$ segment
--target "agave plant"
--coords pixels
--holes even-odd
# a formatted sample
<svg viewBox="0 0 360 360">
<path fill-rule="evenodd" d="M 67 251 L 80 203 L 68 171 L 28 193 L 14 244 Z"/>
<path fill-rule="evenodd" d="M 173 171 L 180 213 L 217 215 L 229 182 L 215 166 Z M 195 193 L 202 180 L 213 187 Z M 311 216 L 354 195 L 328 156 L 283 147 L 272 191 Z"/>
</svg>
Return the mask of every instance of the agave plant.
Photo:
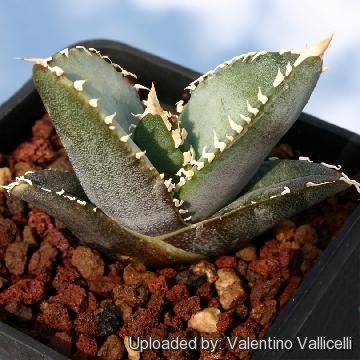
<svg viewBox="0 0 360 360">
<path fill-rule="evenodd" d="M 198 78 L 187 87 L 191 94 L 189 102 L 179 101 L 176 105 L 177 115 L 164 110 L 159 103 L 154 86 L 149 91 L 146 101 L 141 102 L 138 93 L 143 86 L 129 82 L 127 77 L 135 77 L 95 49 L 79 46 L 61 51 L 48 59 L 34 59 L 33 77 L 34 82 L 72 163 L 74 172 L 67 172 L 47 170 L 27 173 L 6 187 L 10 193 L 32 203 L 61 220 L 81 241 L 110 255 L 119 257 L 126 256 L 153 266 L 192 261 L 236 250 L 282 219 L 290 216 L 350 186 L 353 182 L 335 166 L 298 160 L 265 160 L 271 150 L 295 121 L 309 98 L 322 71 L 322 57 L 331 39 L 327 38 L 315 46 L 296 51 L 266 52 L 253 52 L 235 57 Z"/>
</svg>

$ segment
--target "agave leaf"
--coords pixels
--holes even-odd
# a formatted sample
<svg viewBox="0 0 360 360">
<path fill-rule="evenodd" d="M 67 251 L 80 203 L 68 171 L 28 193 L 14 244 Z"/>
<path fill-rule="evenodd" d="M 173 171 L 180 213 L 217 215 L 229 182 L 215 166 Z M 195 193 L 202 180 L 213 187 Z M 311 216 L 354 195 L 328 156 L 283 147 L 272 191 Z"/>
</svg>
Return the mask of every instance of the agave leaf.
<svg viewBox="0 0 360 360">
<path fill-rule="evenodd" d="M 39 170 L 35 172 L 30 171 L 25 174 L 26 178 L 35 186 L 39 188 L 48 189 L 58 189 L 57 191 L 62 194 L 68 194 L 74 196 L 83 200 L 88 201 L 88 199 L 76 175 L 73 171 L 47 170 Z"/>
<path fill-rule="evenodd" d="M 144 235 L 118 224 L 107 216 L 100 210 L 95 208 L 92 204 L 71 196 L 64 195 L 60 195 L 54 190 L 44 190 L 36 186 L 32 186 L 25 180 L 19 180 L 10 190 L 12 195 L 15 195 L 26 201 L 30 202 L 55 217 L 59 218 L 79 239 L 82 243 L 95 248 L 115 258 L 129 257 L 134 261 L 141 261 L 150 266 L 171 265 L 176 263 L 193 262 L 202 258 L 202 256 L 188 252 L 154 238 Z"/>
<path fill-rule="evenodd" d="M 297 119 L 315 86 L 322 69 L 322 55 L 330 42 L 330 38 L 313 47 L 296 52 L 275 53 L 271 52 L 250 53 L 235 58 L 219 66 L 215 72 L 210 72 L 190 85 L 191 97 L 180 116 L 179 120 L 188 132 L 188 139 L 195 149 L 197 163 L 201 165 L 202 170 L 198 171 L 199 167 L 194 164 L 194 176 L 181 187 L 177 196 L 185 202 L 194 222 L 206 218 L 233 200 L 254 174 L 274 146 Z"/>
<path fill-rule="evenodd" d="M 138 145 L 141 150 L 146 151 L 146 155 L 160 173 L 165 173 L 168 177 L 175 174 L 183 164 L 183 154 L 179 147 L 176 147 L 171 131 L 167 128 L 160 115 L 155 115 L 149 114 L 142 118 L 134 132 L 134 142 Z"/>
<path fill-rule="evenodd" d="M 133 115 L 143 112 L 143 107 L 136 91 L 129 83 L 124 76 L 132 74 L 121 68 L 116 64 L 109 63 L 109 59 L 80 46 L 76 48 L 66 49 L 54 55 L 48 63 L 48 68 L 55 72 L 61 69 L 64 73 L 62 74 L 83 92 L 88 99 L 99 99 L 99 105 L 103 114 L 110 115 L 116 112 L 113 122 L 119 124 L 124 131 L 129 132 L 132 127 L 138 123 L 138 119 Z"/>
<path fill-rule="evenodd" d="M 245 193 L 232 203 L 217 213 L 213 217 L 186 228 L 161 237 L 160 239 L 167 242 L 178 246 L 187 251 L 195 252 L 207 256 L 211 256 L 229 252 L 237 249 L 244 245 L 256 236 L 273 226 L 281 220 L 297 213 L 332 195 L 349 187 L 349 182 L 344 174 L 323 165 L 304 161 L 283 160 L 277 161 L 264 162 L 254 180 L 247 188 Z"/>
<path fill-rule="evenodd" d="M 114 116 L 121 118 L 121 124 L 127 126 L 128 122 L 123 119 L 128 117 L 130 112 L 138 112 L 138 107 L 133 105 L 135 94 L 122 92 L 124 79 L 113 67 L 98 56 L 81 49 L 69 50 L 68 56 L 61 54 L 63 62 L 59 62 L 59 55 L 47 63 L 34 66 L 33 76 L 36 87 L 46 107 L 65 148 L 82 187 L 92 203 L 117 222 L 129 228 L 148 235 L 157 235 L 183 226 L 182 220 L 162 179 L 142 151 L 134 144 L 127 131 L 117 123 L 113 122 Z M 59 66 L 71 60 L 75 54 L 75 66 L 64 69 Z M 81 72 L 77 78 L 77 70 L 88 68 L 89 79 L 84 79 Z M 94 73 L 102 79 L 99 86 L 89 73 Z M 86 83 L 77 83 L 78 80 L 86 80 Z M 103 64 L 97 69 L 98 60 Z M 120 102 L 112 99 L 122 98 Z"/>
</svg>

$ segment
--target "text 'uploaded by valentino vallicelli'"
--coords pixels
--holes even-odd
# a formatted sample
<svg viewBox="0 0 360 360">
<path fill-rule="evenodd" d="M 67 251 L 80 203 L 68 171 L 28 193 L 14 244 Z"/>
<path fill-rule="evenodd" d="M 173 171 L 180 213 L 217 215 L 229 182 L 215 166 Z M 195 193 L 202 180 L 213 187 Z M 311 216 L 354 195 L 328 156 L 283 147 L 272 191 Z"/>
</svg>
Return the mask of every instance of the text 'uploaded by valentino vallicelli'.
<svg viewBox="0 0 360 360">
<path fill-rule="evenodd" d="M 192 338 L 187 340 L 178 338 L 170 339 L 164 339 L 160 340 L 149 337 L 142 339 L 138 337 L 129 337 L 129 347 L 133 350 L 141 352 L 148 350 L 198 350 L 209 351 L 213 353 L 226 347 L 231 350 L 278 350 L 291 351 L 297 346 L 302 350 L 324 351 L 328 350 L 332 350 L 344 351 L 353 349 L 353 339 L 350 337 L 344 337 L 340 339 L 329 339 L 325 337 L 308 338 L 308 337 L 301 338 L 297 337 L 293 339 L 283 340 L 272 337 L 258 340 L 256 339 L 233 337 L 227 337 L 220 339 L 207 339 L 201 336 Z"/>
</svg>

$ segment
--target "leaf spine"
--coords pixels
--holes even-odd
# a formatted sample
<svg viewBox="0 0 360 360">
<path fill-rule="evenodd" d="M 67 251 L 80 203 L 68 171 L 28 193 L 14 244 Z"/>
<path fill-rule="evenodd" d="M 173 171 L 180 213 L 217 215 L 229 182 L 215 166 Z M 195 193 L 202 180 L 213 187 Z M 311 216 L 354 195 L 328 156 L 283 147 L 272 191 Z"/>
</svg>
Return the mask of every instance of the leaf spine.
<svg viewBox="0 0 360 360">
<path fill-rule="evenodd" d="M 184 105 L 184 100 L 182 100 L 178 101 L 175 105 L 176 105 L 176 110 L 179 114 L 180 113 L 183 111 Z"/>
<path fill-rule="evenodd" d="M 46 188 L 41 187 L 40 189 L 46 192 L 51 192 L 51 190 Z"/>
<path fill-rule="evenodd" d="M 251 118 L 240 113 L 240 117 L 248 124 L 251 122 Z"/>
<path fill-rule="evenodd" d="M 209 164 L 210 163 L 214 160 L 215 156 L 215 154 L 210 152 L 207 152 L 206 150 L 207 146 L 204 146 L 202 152 L 202 157 L 208 160 Z"/>
<path fill-rule="evenodd" d="M 350 179 L 346 174 L 342 172 L 341 175 L 343 176 L 338 180 L 344 181 L 346 183 L 355 187 L 358 193 L 360 193 L 360 183 L 359 183 L 355 180 Z"/>
<path fill-rule="evenodd" d="M 261 89 L 259 86 L 258 91 L 257 97 L 260 102 L 264 105 L 268 101 L 268 97 L 266 95 L 262 94 Z"/>
<path fill-rule="evenodd" d="M 216 130 L 213 130 L 214 142 L 214 147 L 220 150 L 220 152 L 223 152 L 225 149 L 227 145 L 225 142 L 223 142 L 219 141 L 218 137 L 215 131 Z"/>
<path fill-rule="evenodd" d="M 72 201 L 75 201 L 76 199 L 76 197 L 71 196 L 67 195 L 63 195 L 63 197 L 68 199 Z"/>
<path fill-rule="evenodd" d="M 203 161 L 199 161 L 193 160 L 191 161 L 191 165 L 192 165 L 196 166 L 198 171 L 202 169 L 203 167 L 204 169 L 205 163 Z"/>
<path fill-rule="evenodd" d="M 333 35 L 332 33 L 331 35 L 326 38 L 317 44 L 313 46 L 304 48 L 300 50 L 291 51 L 293 52 L 291 53 L 298 54 L 299 54 L 299 56 L 294 63 L 294 67 L 296 67 L 302 63 L 303 61 L 309 57 L 322 57 L 322 56 L 328 47 L 332 39 Z"/>
<path fill-rule="evenodd" d="M 263 51 L 258 52 L 252 57 L 251 61 L 254 61 L 257 57 L 267 54 L 267 51 L 263 50 Z"/>
<path fill-rule="evenodd" d="M 69 55 L 69 49 L 67 48 L 64 49 L 59 52 L 59 53 L 66 56 L 67 58 Z"/>
<path fill-rule="evenodd" d="M 239 134 L 243 131 L 243 126 L 239 124 L 238 124 L 234 121 L 232 119 L 230 116 L 231 115 L 228 115 L 228 119 L 231 129 L 235 131 Z"/>
<path fill-rule="evenodd" d="M 230 135 L 226 134 L 226 137 L 229 141 L 230 139 L 230 142 L 234 141 L 234 137 Z"/>
<path fill-rule="evenodd" d="M 77 46 L 76 47 L 76 48 L 82 50 L 90 56 L 92 56 L 91 52 L 84 46 L 79 45 Z"/>
<path fill-rule="evenodd" d="M 285 186 L 284 185 L 284 189 L 281 193 L 281 195 L 289 194 L 291 192 L 289 187 Z"/>
<path fill-rule="evenodd" d="M 74 81 L 73 85 L 76 90 L 79 91 L 83 91 L 83 85 L 85 84 L 86 80 L 77 80 L 75 81 Z"/>
<path fill-rule="evenodd" d="M 292 66 L 289 61 L 286 66 L 285 75 L 285 76 L 289 76 L 290 72 L 291 74 L 292 68 Z"/>
<path fill-rule="evenodd" d="M 132 134 L 127 134 L 129 135 L 125 135 L 120 137 L 120 141 L 125 142 L 126 142 L 130 139 L 131 135 Z"/>
<path fill-rule="evenodd" d="M 151 90 L 147 87 L 140 84 L 135 84 L 134 83 L 133 88 L 135 88 L 136 91 L 137 89 L 137 91 L 141 89 L 149 91 Z"/>
<path fill-rule="evenodd" d="M 184 200 L 180 200 L 176 198 L 173 198 L 173 200 L 175 207 L 180 207 L 184 202 Z"/>
<path fill-rule="evenodd" d="M 146 149 L 145 151 L 136 152 L 135 155 L 136 158 L 139 159 L 143 157 L 146 153 Z"/>
<path fill-rule="evenodd" d="M 258 114 L 259 110 L 258 108 L 255 108 L 251 106 L 248 100 L 247 101 L 247 110 L 251 113 L 256 116 Z"/>
<path fill-rule="evenodd" d="M 95 99 L 90 99 L 88 102 L 91 107 L 96 108 L 98 105 L 98 100 L 100 99 L 96 98 L 93 98 Z"/>
<path fill-rule="evenodd" d="M 176 188 L 179 188 L 183 186 L 184 184 L 185 186 L 186 180 L 184 177 L 180 177 L 180 178 L 177 184 L 176 183 Z"/>
<path fill-rule="evenodd" d="M 175 184 L 172 183 L 172 178 L 170 178 L 164 181 L 164 185 L 165 185 L 168 191 L 169 192 L 170 192 L 175 188 Z"/>
<path fill-rule="evenodd" d="M 109 125 L 112 124 L 114 117 L 115 119 L 116 113 L 115 111 L 114 113 L 105 117 L 104 120 L 105 124 Z"/>
<path fill-rule="evenodd" d="M 300 155 L 298 159 L 301 161 L 307 161 L 311 163 L 314 161 L 311 161 L 309 157 L 301 156 Z"/>
<path fill-rule="evenodd" d="M 49 65 L 48 68 L 50 71 L 55 73 L 57 77 L 58 76 L 59 77 L 64 74 L 64 70 L 58 66 L 50 67 Z"/>
<path fill-rule="evenodd" d="M 278 72 L 273 82 L 273 87 L 276 87 L 281 84 L 285 77 L 284 76 L 281 72 L 280 68 L 279 67 Z"/>
<path fill-rule="evenodd" d="M 331 165 L 324 162 L 321 162 L 321 165 L 325 166 L 325 167 L 339 171 L 341 169 L 341 165 L 335 166 L 337 165 Z"/>
<path fill-rule="evenodd" d="M 326 182 L 316 183 L 312 182 L 308 182 L 304 185 L 308 188 L 308 187 L 312 187 L 324 185 L 333 183 L 336 181 L 324 181 Z"/>
</svg>

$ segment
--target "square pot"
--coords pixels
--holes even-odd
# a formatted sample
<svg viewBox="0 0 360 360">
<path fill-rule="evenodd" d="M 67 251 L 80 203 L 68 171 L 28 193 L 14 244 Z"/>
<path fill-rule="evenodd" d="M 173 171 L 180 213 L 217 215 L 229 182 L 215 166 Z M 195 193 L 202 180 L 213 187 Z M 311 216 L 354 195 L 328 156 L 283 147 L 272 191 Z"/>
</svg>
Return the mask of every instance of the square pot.
<svg viewBox="0 0 360 360">
<path fill-rule="evenodd" d="M 253 356 L 253 360 L 269 359 L 360 359 L 359 337 L 360 285 L 360 205 L 327 248 L 319 260 L 273 323 L 267 334 L 268 339 L 291 340 L 294 346 L 292 350 L 257 351 Z M 182 96 L 183 89 L 200 74 L 160 58 L 120 43 L 107 40 L 88 40 L 80 44 L 96 48 L 130 71 L 139 75 L 143 84 L 149 87 L 155 79 L 158 94 L 165 107 L 171 108 Z M 360 136 L 303 113 L 283 140 L 291 144 L 305 155 L 311 157 L 314 161 L 340 164 L 348 168 L 353 168 L 359 164 L 360 144 Z M 44 113 L 44 107 L 30 80 L 11 98 L 0 107 L 0 151 L 7 152 L 14 148 L 26 138 L 31 130 L 32 123 Z M 37 341 L 5 324 L 0 322 L 0 358 L 5 360 L 9 359 L 67 359 L 65 357 Z M 319 340 L 330 339 L 334 340 L 346 338 L 351 342 L 352 350 L 342 351 L 332 351 L 324 349 L 320 351 L 301 350 L 298 344 L 298 338 L 303 342 L 306 337 Z"/>
</svg>

